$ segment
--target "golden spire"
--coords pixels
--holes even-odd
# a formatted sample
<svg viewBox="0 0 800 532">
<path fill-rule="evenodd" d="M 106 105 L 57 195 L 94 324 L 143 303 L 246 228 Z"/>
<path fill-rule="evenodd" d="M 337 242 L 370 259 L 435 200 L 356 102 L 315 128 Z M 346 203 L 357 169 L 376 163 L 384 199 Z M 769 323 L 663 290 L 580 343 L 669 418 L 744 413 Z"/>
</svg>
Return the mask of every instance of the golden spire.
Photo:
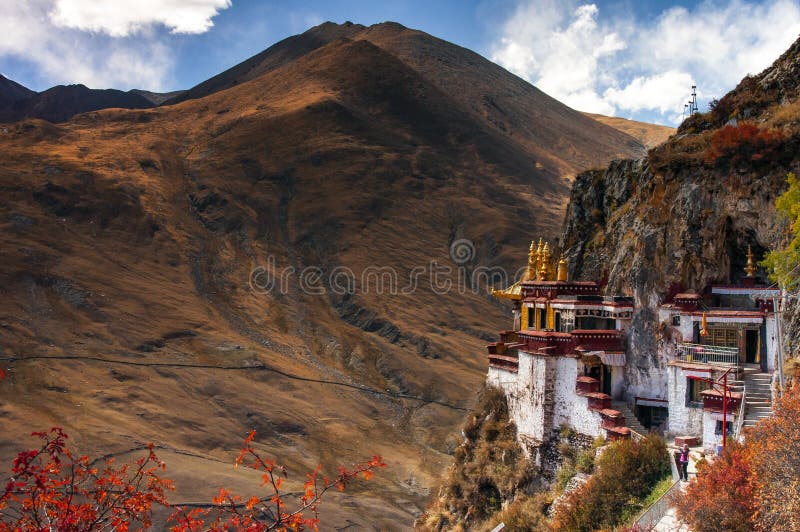
<svg viewBox="0 0 800 532">
<path fill-rule="evenodd" d="M 540 253 L 540 251 L 536 249 L 535 241 L 531 241 L 528 258 L 528 262 L 526 270 L 522 281 L 528 281 L 536 279 L 538 257 Z"/>
<path fill-rule="evenodd" d="M 550 269 L 549 265 L 550 261 L 550 256 L 549 243 L 545 241 L 542 251 L 541 258 L 541 262 L 539 266 L 539 276 L 541 281 L 547 281 L 550 273 Z"/>
<path fill-rule="evenodd" d="M 566 282 L 568 275 L 568 263 L 562 255 L 558 263 L 557 270 L 557 281 Z"/>
<path fill-rule="evenodd" d="M 756 270 L 753 260 L 753 255 L 750 244 L 748 247 L 747 260 L 747 264 L 744 269 L 748 277 L 750 278 L 754 277 Z"/>
</svg>

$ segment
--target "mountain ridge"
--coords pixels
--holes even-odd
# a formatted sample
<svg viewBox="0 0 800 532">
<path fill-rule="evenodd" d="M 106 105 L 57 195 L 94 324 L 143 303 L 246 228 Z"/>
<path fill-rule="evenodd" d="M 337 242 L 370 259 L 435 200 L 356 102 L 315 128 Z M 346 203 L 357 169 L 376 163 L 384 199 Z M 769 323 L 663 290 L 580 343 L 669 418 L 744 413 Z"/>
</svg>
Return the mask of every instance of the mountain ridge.
<svg viewBox="0 0 800 532">
<path fill-rule="evenodd" d="M 570 175 L 587 166 L 603 164 L 620 153 L 636 156 L 642 148 L 630 138 L 572 111 L 475 55 L 414 33 L 405 54 L 424 49 L 460 66 L 474 61 L 467 85 L 487 68 L 495 74 L 493 91 L 511 94 L 496 100 L 498 112 L 473 88 L 478 104 L 472 108 L 454 95 L 462 84 L 432 81 L 435 59 L 417 68 L 368 39 L 336 39 L 259 76 L 201 98 L 145 109 L 105 109 L 81 114 L 59 124 L 29 118 L 0 129 L 0 184 L 3 188 L 0 243 L 7 252 L 0 264 L 0 343 L 8 377 L 0 387 L 0 460 L 14 455 L 33 426 L 62 426 L 74 437 L 74 446 L 91 455 L 126 454 L 145 441 L 181 452 L 170 455 L 181 501 L 207 501 L 234 477 L 218 463 L 228 464 L 249 429 L 257 429 L 259 442 L 293 471 L 289 485 L 321 462 L 327 469 L 380 452 L 391 466 L 366 490 L 338 496 L 322 513 L 331 526 L 395 527 L 414 522 L 459 440 L 456 429 L 485 375 L 484 345 L 512 316 L 488 295 L 487 279 L 466 283 L 488 267 L 513 274 L 523 264 L 532 233 L 554 237 L 564 213 Z M 587 129 L 597 138 L 560 139 L 552 127 L 561 111 L 572 129 Z M 410 34 L 396 28 L 381 37 L 401 45 Z M 531 130 L 518 136 L 508 127 L 528 116 Z M 270 289 L 258 283 L 264 275 L 275 282 Z"/>
<path fill-rule="evenodd" d="M 28 118 L 34 118 L 43 119 L 54 123 L 65 122 L 77 114 L 114 107 L 134 109 L 143 109 L 153 107 L 154 103 L 139 94 L 112 89 L 91 89 L 81 84 L 74 85 L 59 85 L 38 93 L 34 93 L 24 98 L 16 99 L 0 109 L 0 122 L 13 122 Z"/>
</svg>

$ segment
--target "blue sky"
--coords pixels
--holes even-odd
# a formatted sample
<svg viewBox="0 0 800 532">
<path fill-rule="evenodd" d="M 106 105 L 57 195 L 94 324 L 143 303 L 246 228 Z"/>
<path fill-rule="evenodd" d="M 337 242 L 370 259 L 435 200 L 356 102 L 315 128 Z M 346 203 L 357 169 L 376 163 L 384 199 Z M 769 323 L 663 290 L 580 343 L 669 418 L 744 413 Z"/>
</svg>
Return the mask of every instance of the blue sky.
<svg viewBox="0 0 800 532">
<path fill-rule="evenodd" d="M 190 87 L 283 39 L 327 20 L 368 24 L 392 20 L 469 48 L 500 64 L 575 109 L 673 125 L 679 122 L 692 84 L 697 84 L 701 111 L 711 98 L 722 96 L 746 74 L 759 72 L 781 54 L 800 34 L 800 0 L 749 1 L 739 0 L 680 2 L 617 0 L 591 2 L 568 0 L 399 0 L 383 2 L 360 0 L 299 1 L 285 0 L 137 0 L 135 11 L 116 0 L 0 0 L 0 73 L 38 91 L 56 84 L 82 83 L 91 87 L 139 88 L 166 91 Z"/>
</svg>

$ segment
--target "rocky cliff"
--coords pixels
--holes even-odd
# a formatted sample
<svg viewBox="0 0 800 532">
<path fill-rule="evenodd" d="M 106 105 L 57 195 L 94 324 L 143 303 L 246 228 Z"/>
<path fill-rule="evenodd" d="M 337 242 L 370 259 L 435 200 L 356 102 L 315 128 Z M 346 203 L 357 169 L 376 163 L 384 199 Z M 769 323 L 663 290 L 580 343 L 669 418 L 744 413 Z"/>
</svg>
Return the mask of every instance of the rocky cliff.
<svg viewBox="0 0 800 532">
<path fill-rule="evenodd" d="M 630 346 L 627 370 L 628 396 L 649 395 L 666 387 L 665 361 L 658 358 L 656 349 L 664 331 L 657 319 L 657 307 L 677 292 L 691 289 L 701 291 L 713 283 L 735 282 L 743 273 L 748 245 L 760 260 L 766 250 L 780 245 L 785 226 L 776 215 L 774 201 L 785 188 L 787 171 L 797 172 L 800 162 L 799 151 L 798 84 L 789 80 L 800 62 L 800 47 L 797 43 L 761 75 L 746 78 L 707 113 L 693 116 L 679 128 L 679 134 L 650 151 L 646 159 L 613 161 L 607 168 L 581 173 L 574 182 L 561 241 L 574 278 L 608 278 L 607 292 L 633 295 L 637 308 L 629 337 Z"/>
</svg>

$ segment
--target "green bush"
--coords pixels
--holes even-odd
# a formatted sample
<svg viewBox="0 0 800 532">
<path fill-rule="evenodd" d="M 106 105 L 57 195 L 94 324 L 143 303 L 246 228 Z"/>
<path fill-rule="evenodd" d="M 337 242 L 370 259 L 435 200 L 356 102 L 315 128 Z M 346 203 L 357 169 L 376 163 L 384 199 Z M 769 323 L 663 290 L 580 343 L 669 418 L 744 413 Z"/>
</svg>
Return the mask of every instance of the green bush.
<svg viewBox="0 0 800 532">
<path fill-rule="evenodd" d="M 579 453 L 576 459 L 576 467 L 577 471 L 582 473 L 589 474 L 593 473 L 594 465 L 594 450 L 586 450 Z"/>
<path fill-rule="evenodd" d="M 594 475 L 582 486 L 569 495 L 554 517 L 554 528 L 561 530 L 580 531 L 589 531 L 607 528 L 612 528 L 621 524 L 623 516 L 631 513 L 631 507 L 635 507 L 650 494 L 653 488 L 670 470 L 664 439 L 651 434 L 639 442 L 634 442 L 629 440 L 616 442 L 609 445 L 596 461 Z"/>
</svg>

